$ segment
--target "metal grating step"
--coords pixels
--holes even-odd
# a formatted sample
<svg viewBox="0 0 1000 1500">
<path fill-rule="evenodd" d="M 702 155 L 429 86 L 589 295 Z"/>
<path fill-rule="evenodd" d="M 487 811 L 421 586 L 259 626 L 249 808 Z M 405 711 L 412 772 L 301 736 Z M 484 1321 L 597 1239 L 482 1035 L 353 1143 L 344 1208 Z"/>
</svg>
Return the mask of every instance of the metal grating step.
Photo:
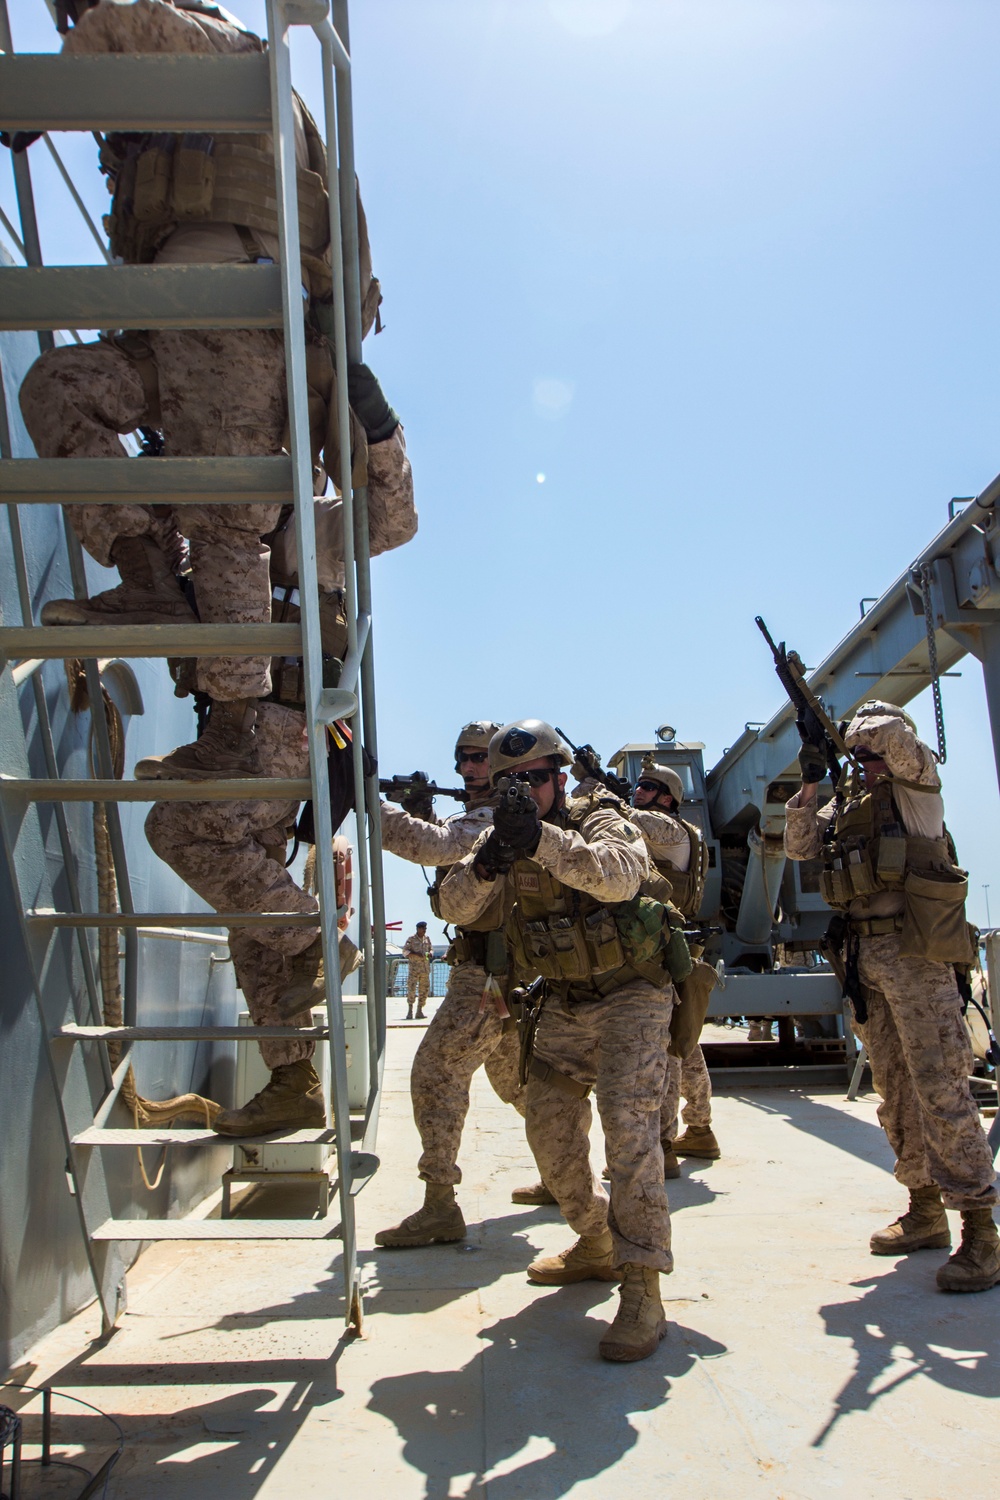
<svg viewBox="0 0 1000 1500">
<path fill-rule="evenodd" d="M 94 1241 L 173 1241 L 306 1240 L 339 1239 L 342 1234 L 341 1224 L 330 1220 L 280 1219 L 269 1220 L 236 1217 L 225 1219 L 191 1220 L 106 1220 L 91 1233 Z"/>
<path fill-rule="evenodd" d="M 53 1032 L 53 1038 L 75 1041 L 169 1041 L 186 1040 L 239 1042 L 282 1039 L 323 1040 L 328 1037 L 328 1029 L 324 1027 L 297 1028 L 289 1026 L 95 1026 L 68 1024 Z"/>
<path fill-rule="evenodd" d="M 265 800 L 299 801 L 312 798 L 312 785 L 307 779 L 259 778 L 242 778 L 203 782 L 185 781 L 167 781 L 22 779 L 0 776 L 0 795 L 16 796 L 32 802 L 131 802 Z"/>
<path fill-rule="evenodd" d="M 173 505 L 243 503 L 284 504 L 293 502 L 291 458 L 281 455 L 251 458 L 212 457 L 158 458 L 155 464 L 130 465 L 114 458 L 12 459 L 0 460 L 0 502 L 22 504 L 84 501 L 88 504 L 165 503 Z"/>
<path fill-rule="evenodd" d="M 269 1133 L 258 1136 L 238 1138 L 220 1135 L 208 1128 L 104 1128 L 93 1126 L 74 1136 L 71 1141 L 74 1146 L 95 1147 L 163 1146 L 172 1145 L 194 1146 L 201 1145 L 248 1146 L 252 1147 L 274 1143 L 285 1145 L 334 1145 L 336 1132 L 329 1127 Z"/>
<path fill-rule="evenodd" d="M 272 120 L 267 56 L 260 54 L 224 55 L 143 55 L 69 56 L 30 54 L 0 56 L 0 126 L 9 130 L 192 131 L 258 132 L 271 130 Z"/>
<path fill-rule="evenodd" d="M 124 265 L 120 266 L 20 267 L 0 269 L 4 291 L 0 327 L 13 331 L 139 328 L 147 329 L 280 328 L 283 322 L 280 267 L 257 265 L 166 266 Z"/>
<path fill-rule="evenodd" d="M 239 656 L 270 655 L 302 655 L 302 632 L 298 624 L 213 624 L 161 625 L 58 626 L 0 627 L 0 654 L 9 658 L 63 659 L 73 657 L 88 659 L 183 656 L 188 657 L 227 655 Z"/>
</svg>

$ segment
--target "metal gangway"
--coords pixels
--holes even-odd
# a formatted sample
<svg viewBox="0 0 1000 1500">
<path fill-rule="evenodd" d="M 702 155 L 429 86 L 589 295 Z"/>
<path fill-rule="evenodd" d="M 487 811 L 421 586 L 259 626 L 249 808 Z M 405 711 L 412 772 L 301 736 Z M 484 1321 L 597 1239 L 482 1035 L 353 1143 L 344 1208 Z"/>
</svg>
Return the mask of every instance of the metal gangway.
<svg viewBox="0 0 1000 1500">
<path fill-rule="evenodd" d="M 337 381 L 349 648 L 335 687 L 323 683 L 302 303 L 290 40 L 293 28 L 312 30 L 322 65 L 333 287 L 333 357 L 339 372 L 363 355 L 347 0 L 299 0 L 267 0 L 269 47 L 263 55 L 14 55 L 5 0 L 0 0 L 0 128 L 8 130 L 272 132 L 279 208 L 280 265 L 43 266 L 27 152 L 13 156 L 24 266 L 0 266 L 0 328 L 33 333 L 44 351 L 60 329 L 284 328 L 291 454 L 262 458 L 159 457 L 154 461 L 13 459 L 10 422 L 0 381 L 0 487 L 14 551 L 21 625 L 0 628 L 0 693 L 32 692 L 48 772 L 42 779 L 20 771 L 0 776 L 0 821 L 7 880 L 19 903 L 18 918 L 65 1147 L 69 1182 L 106 1331 L 116 1323 L 125 1306 L 125 1244 L 163 1239 L 341 1239 L 348 1325 L 361 1328 L 353 1198 L 377 1167 L 375 1148 L 385 1049 L 385 933 L 377 772 L 364 773 L 364 751 L 376 760 L 377 744 L 366 489 L 352 487 L 347 380 Z M 327 1025 L 318 1028 L 144 1027 L 138 932 L 314 922 L 308 915 L 231 912 L 199 914 L 135 911 L 119 811 L 121 801 L 312 798 L 316 827 L 317 877 L 327 990 Z M 326 1219 L 118 1219 L 112 1213 L 103 1154 L 128 1145 L 219 1144 L 211 1130 L 122 1130 L 109 1124 L 135 1047 L 186 1039 L 248 1043 L 264 1035 L 327 1038 L 331 1054 L 332 1130 L 295 1133 L 336 1150 L 336 1191 Z M 31 592 L 19 507 L 60 502 L 169 504 L 244 503 L 248 500 L 293 504 L 300 574 L 301 624 L 37 628 L 31 618 Z M 115 779 L 102 701 L 101 661 L 110 658 L 218 655 L 298 655 L 304 658 L 310 766 L 309 780 L 256 779 L 150 783 Z M 359 913 L 367 986 L 370 1086 L 363 1119 L 350 1120 L 327 762 L 327 725 L 353 720 L 353 772 L 358 813 Z M 93 779 L 60 779 L 40 667 L 73 656 L 85 662 L 98 775 Z M 105 804 L 120 912 L 84 911 L 64 804 L 75 801 Z M 43 990 L 54 944 L 69 942 L 75 930 L 90 1022 L 50 1027 Z M 38 804 L 52 804 L 70 898 L 67 910 L 38 909 L 26 896 L 43 847 Z M 104 1026 L 90 935 L 104 926 L 124 935 L 124 1026 Z M 65 528 L 75 597 L 88 594 L 81 548 L 68 523 Z"/>
</svg>

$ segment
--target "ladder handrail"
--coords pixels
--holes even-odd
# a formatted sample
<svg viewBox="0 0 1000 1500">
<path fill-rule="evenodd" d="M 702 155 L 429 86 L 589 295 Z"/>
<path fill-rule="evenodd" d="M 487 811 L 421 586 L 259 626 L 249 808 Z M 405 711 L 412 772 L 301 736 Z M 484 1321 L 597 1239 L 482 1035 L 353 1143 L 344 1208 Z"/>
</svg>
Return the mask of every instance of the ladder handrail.
<svg viewBox="0 0 1000 1500">
<path fill-rule="evenodd" d="M 364 1120 L 364 1150 L 371 1149 L 377 1128 L 385 1045 L 385 941 L 377 777 L 364 775 L 362 743 L 374 756 L 376 745 L 370 566 L 366 490 L 352 488 L 346 369 L 361 358 L 361 317 L 353 141 L 346 5 L 338 7 L 338 29 L 312 5 L 307 19 L 296 0 L 267 0 L 269 43 L 267 58 L 278 209 L 281 302 L 289 399 L 291 474 L 300 581 L 301 641 L 316 836 L 320 918 L 324 947 L 335 1128 L 349 1321 L 360 1322 L 352 1180 L 352 1153 L 343 1010 L 339 969 L 339 928 L 332 858 L 333 835 L 327 791 L 326 724 L 334 718 L 361 718 L 360 732 L 353 733 L 353 762 L 357 813 L 361 935 L 367 967 L 366 997 L 372 1079 Z M 291 26 L 311 26 L 321 46 L 327 131 L 334 322 L 333 351 L 339 372 L 337 422 L 342 435 L 339 486 L 343 499 L 343 540 L 348 646 L 338 689 L 324 689 L 300 275 L 295 128 L 289 36 Z M 119 922 L 135 956 L 140 922 L 172 919 L 170 914 L 135 914 L 130 895 L 116 802 L 135 799 L 135 783 L 127 797 L 106 803 L 123 910 L 122 914 L 23 912 L 24 929 L 52 932 L 61 926 L 109 926 Z M 98 660 L 87 661 L 98 775 L 96 789 L 113 779 Z M 27 159 L 23 153 L 14 162 L 28 267 L 42 266 Z M 82 550 L 67 520 L 66 529 L 75 596 L 87 594 Z M 106 1121 L 126 1070 L 127 1054 L 115 1069 L 97 1117 Z M 137 965 L 127 964 L 125 1024 L 134 1028 Z M 0 0 L 0 48 L 10 43 L 5 0 Z M 29 659 L 20 679 L 41 694 L 41 683 Z M 40 348 L 52 348 L 52 334 L 40 332 Z M 245 914 L 260 925 L 274 919 L 267 914 Z M 197 928 L 200 913 L 176 918 Z M 284 921 L 305 921 L 307 914 L 282 913 Z M 46 653 L 40 646 L 24 655 L 42 661 Z M 3 781 L 7 793 L 17 795 L 16 779 Z M 207 921 L 224 924 L 227 914 L 210 913 Z M 61 168 L 78 208 L 83 203 Z M 30 612 L 20 645 L 28 647 Z M 371 1172 L 358 1158 L 362 1180 Z M 11 498 L 9 514 L 16 516 L 17 498 Z"/>
</svg>

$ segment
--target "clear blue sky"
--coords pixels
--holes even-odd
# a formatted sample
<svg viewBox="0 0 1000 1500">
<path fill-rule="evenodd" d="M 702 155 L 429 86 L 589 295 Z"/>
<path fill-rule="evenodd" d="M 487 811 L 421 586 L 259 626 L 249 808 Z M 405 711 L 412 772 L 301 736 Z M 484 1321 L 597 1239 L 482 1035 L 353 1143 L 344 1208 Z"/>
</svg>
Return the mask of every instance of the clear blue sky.
<svg viewBox="0 0 1000 1500">
<path fill-rule="evenodd" d="M 387 326 L 366 351 L 405 423 L 422 523 L 415 542 L 375 564 L 381 759 L 385 771 L 423 768 L 448 781 L 455 729 L 470 717 L 546 716 L 607 753 L 669 719 L 684 738 L 705 740 L 709 766 L 749 721 L 769 718 L 781 697 L 752 618 L 758 612 L 811 663 L 825 655 L 856 619 L 860 596 L 881 594 L 945 521 L 948 498 L 978 492 L 1000 468 L 996 345 L 998 208 L 995 82 L 1000 10 L 987 0 L 355 0 L 352 24 L 359 165 Z M 997 869 L 998 794 L 979 666 L 967 657 L 961 678 L 943 684 L 950 753 L 944 776 L 950 824 L 971 874 L 971 916 L 985 921 L 982 887 Z M 49 260 L 91 259 L 39 146 L 33 148 Z M 388 858 L 388 911 L 409 929 L 426 911 L 419 872 Z M 13 0 L 15 44 L 24 51 L 57 45 L 41 0 Z M 98 212 L 106 205 L 88 139 L 66 138 L 76 177 Z M 250 26 L 264 26 L 259 0 L 229 0 Z M 925 737 L 934 736 L 928 697 L 914 704 Z M 2 167 L 0 201 L 11 211 L 9 168 Z M 1000 918 L 1000 873 L 990 914 Z"/>
</svg>

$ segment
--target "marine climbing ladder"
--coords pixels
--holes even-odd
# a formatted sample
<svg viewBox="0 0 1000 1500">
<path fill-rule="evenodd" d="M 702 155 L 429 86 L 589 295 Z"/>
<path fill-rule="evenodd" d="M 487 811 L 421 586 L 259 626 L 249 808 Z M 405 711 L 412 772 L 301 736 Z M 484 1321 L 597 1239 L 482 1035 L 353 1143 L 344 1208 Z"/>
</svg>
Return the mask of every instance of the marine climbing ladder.
<svg viewBox="0 0 1000 1500">
<path fill-rule="evenodd" d="M 385 942 L 377 772 L 365 777 L 362 745 L 375 759 L 376 729 L 366 490 L 352 489 L 350 442 L 341 441 L 348 650 L 336 687 L 323 685 L 299 245 L 290 36 L 293 27 L 311 29 L 321 56 L 328 158 L 333 289 L 333 355 L 339 371 L 363 357 L 347 0 L 299 0 L 267 0 L 269 47 L 263 55 L 14 55 L 5 0 L 0 0 L 0 128 L 12 131 L 83 130 L 272 132 L 274 142 L 280 237 L 280 266 L 43 266 L 26 152 L 13 157 L 25 267 L 0 266 L 0 328 L 35 333 L 43 351 L 63 329 L 284 328 L 291 453 L 265 458 L 159 458 L 153 463 L 110 460 L 13 458 L 7 403 L 0 380 L 0 494 L 10 522 L 21 624 L 0 627 L 0 653 L 6 692 L 32 689 L 47 775 L 31 776 L 26 748 L 0 776 L 4 865 L 0 878 L 17 910 L 40 1025 L 47 1034 L 47 1064 L 66 1146 L 67 1170 L 106 1329 L 124 1310 L 124 1244 L 161 1239 L 341 1239 L 348 1323 L 361 1327 L 353 1197 L 373 1173 L 385 1044 Z M 319 1029 L 143 1026 L 138 934 L 141 929 L 194 930 L 222 925 L 313 924 L 309 914 L 136 912 L 117 806 L 124 801 L 259 799 L 312 797 L 316 825 L 317 877 L 327 990 L 327 1023 Z M 118 1219 L 112 1214 L 103 1153 L 128 1146 L 220 1143 L 211 1130 L 134 1130 L 111 1124 L 135 1046 L 187 1039 L 244 1043 L 266 1036 L 327 1038 L 331 1057 L 331 1130 L 299 1131 L 283 1141 L 331 1143 L 337 1160 L 335 1205 L 328 1219 Z M 57 503 L 235 504 L 248 502 L 293 503 L 300 575 L 301 624 L 73 627 L 35 627 L 19 506 Z M 83 659 L 92 706 L 102 704 L 101 661 L 110 658 L 220 655 L 303 655 L 310 763 L 309 780 L 254 779 L 151 783 L 115 779 L 105 715 L 92 713 L 97 778 L 61 780 L 39 669 L 49 659 Z M 338 922 L 326 761 L 327 724 L 354 719 L 353 763 L 358 814 L 359 910 L 367 983 L 370 1086 L 363 1121 L 351 1122 L 338 953 Z M 84 911 L 64 804 L 74 800 L 105 804 L 120 912 Z M 54 949 L 75 928 L 87 1005 L 86 1023 L 47 1024 L 44 988 Z M 52 803 L 69 897 L 67 911 L 40 907 L 24 883 L 42 848 L 38 805 Z M 89 935 L 105 926 L 124 935 L 124 1026 L 104 1026 Z M 66 526 L 74 595 L 88 594 L 80 545 Z M 338 431 L 349 433 L 346 379 L 338 382 Z"/>
</svg>

